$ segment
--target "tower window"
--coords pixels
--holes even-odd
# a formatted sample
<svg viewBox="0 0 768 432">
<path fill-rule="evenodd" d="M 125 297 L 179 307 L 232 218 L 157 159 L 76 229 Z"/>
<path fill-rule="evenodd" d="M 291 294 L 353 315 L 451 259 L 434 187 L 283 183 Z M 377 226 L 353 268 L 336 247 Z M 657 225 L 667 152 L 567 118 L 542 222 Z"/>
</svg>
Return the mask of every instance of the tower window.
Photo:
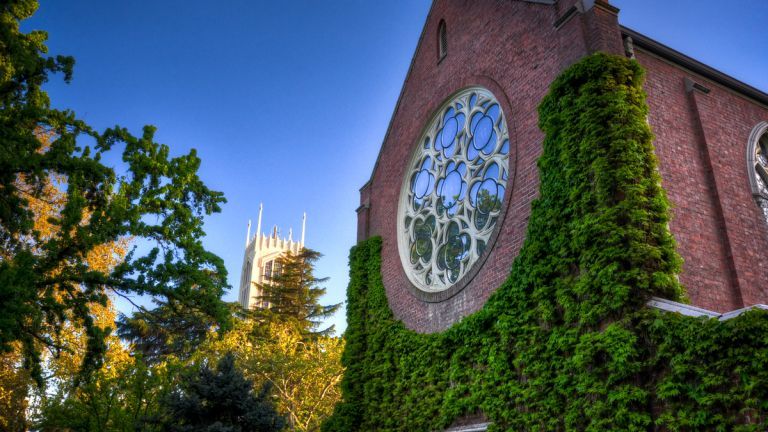
<svg viewBox="0 0 768 432">
<path fill-rule="evenodd" d="M 447 33 L 445 21 L 441 20 L 438 27 L 438 61 L 442 60 L 447 54 Z"/>
<path fill-rule="evenodd" d="M 250 285 L 252 266 L 251 260 L 247 260 L 246 267 L 242 277 L 241 286 L 240 302 L 244 305 L 247 301 L 248 294 L 250 289 Z"/>
<path fill-rule="evenodd" d="M 266 280 L 270 280 L 272 277 L 272 275 L 273 261 L 268 261 L 265 266 L 264 275 Z"/>
</svg>

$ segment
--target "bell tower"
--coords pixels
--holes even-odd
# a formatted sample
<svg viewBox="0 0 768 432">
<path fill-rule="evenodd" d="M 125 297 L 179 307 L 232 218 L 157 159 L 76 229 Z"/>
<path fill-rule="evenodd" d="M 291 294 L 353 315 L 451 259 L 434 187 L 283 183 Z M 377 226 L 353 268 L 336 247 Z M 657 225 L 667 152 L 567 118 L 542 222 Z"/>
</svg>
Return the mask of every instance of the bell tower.
<svg viewBox="0 0 768 432">
<path fill-rule="evenodd" d="M 302 219 L 302 228 L 300 241 L 293 241 L 292 229 L 289 229 L 288 238 L 281 238 L 276 225 L 268 235 L 261 233 L 263 205 L 260 203 L 256 232 L 252 238 L 250 234 L 251 222 L 248 222 L 244 256 L 241 273 L 241 277 L 238 302 L 245 309 L 268 307 L 259 299 L 262 293 L 257 285 L 266 282 L 275 274 L 280 272 L 279 263 L 277 259 L 286 253 L 298 254 L 304 246 L 306 219 L 306 212 Z"/>
</svg>

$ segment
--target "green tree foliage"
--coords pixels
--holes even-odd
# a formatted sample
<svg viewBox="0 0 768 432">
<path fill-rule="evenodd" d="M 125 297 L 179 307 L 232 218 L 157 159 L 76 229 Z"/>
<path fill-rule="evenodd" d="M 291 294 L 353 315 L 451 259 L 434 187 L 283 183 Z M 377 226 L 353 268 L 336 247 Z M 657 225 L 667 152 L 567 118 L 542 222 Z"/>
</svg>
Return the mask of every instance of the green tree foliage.
<svg viewBox="0 0 768 432">
<path fill-rule="evenodd" d="M 340 397 L 339 385 L 343 372 L 340 359 L 344 344 L 342 338 L 318 336 L 309 339 L 295 324 L 276 320 L 267 323 L 248 314 L 237 305 L 232 305 L 234 328 L 225 332 L 218 328 L 206 327 L 205 339 L 201 345 L 176 343 L 177 337 L 172 329 L 173 321 L 161 316 L 162 326 L 151 325 L 150 336 L 142 336 L 125 348 L 113 334 L 108 337 L 108 346 L 104 366 L 76 385 L 74 380 L 79 356 L 65 353 L 56 359 L 45 356 L 44 371 L 54 374 L 45 381 L 50 384 L 46 393 L 35 389 L 27 377 L 26 386 L 38 395 L 31 411 L 37 413 L 31 424 L 39 430 L 126 431 L 158 431 L 170 426 L 163 421 L 170 418 L 161 406 L 171 392 L 184 393 L 190 377 L 197 376 L 205 365 L 213 365 L 230 353 L 234 356 L 237 367 L 257 389 L 269 384 L 271 391 L 271 398 L 290 429 L 302 432 L 317 432 L 322 421 L 329 416 Z M 82 339 L 67 326 L 64 332 L 69 346 L 81 345 Z M 0 376 L 10 384 L 15 382 L 15 376 Z M 152 311 L 164 310 L 167 315 L 172 313 L 160 307 Z M 81 346 L 75 353 L 83 352 Z M 109 320 L 105 315 L 100 321 Z"/>
<path fill-rule="evenodd" d="M 155 309 L 138 311 L 131 316 L 121 315 L 117 323 L 118 334 L 121 338 L 129 343 L 134 354 L 141 356 L 143 360 L 151 364 L 163 361 L 169 356 L 181 359 L 187 359 L 205 339 L 216 323 L 207 315 L 178 303 L 158 304 Z"/>
<path fill-rule="evenodd" d="M 675 277 L 680 264 L 668 226 L 668 206 L 656 168 L 643 87 L 643 70 L 634 60 L 596 53 L 571 66 L 554 82 L 539 108 L 540 125 L 545 134 L 540 165 L 540 196 L 533 202 L 526 239 L 508 277 L 482 309 L 442 333 L 423 335 L 409 330 L 391 314 L 381 278 L 381 238 L 373 238 L 361 243 L 351 251 L 347 340 L 342 362 L 346 369 L 342 383 L 343 401 L 322 429 L 329 432 L 443 430 L 461 417 L 483 414 L 492 424 L 489 430 L 583 431 L 714 430 L 764 431 L 768 424 L 768 314 L 757 310 L 725 322 L 666 313 L 644 306 L 651 295 L 681 301 L 684 295 Z"/>
<path fill-rule="evenodd" d="M 60 329 L 54 334 L 56 347 L 43 351 L 42 362 L 46 376 L 45 387 L 37 388 L 28 370 L 24 368 L 21 344 L 15 343 L 12 351 L 2 355 L 4 372 L 0 374 L 0 424 L 3 430 L 26 430 L 27 414 L 46 414 L 46 419 L 57 417 L 50 408 L 65 400 L 88 396 L 87 392 L 79 391 L 78 384 L 82 384 L 78 371 L 87 352 L 87 337 L 81 323 L 74 319 L 68 314 Z M 58 228 L 53 222 L 65 203 L 66 196 L 56 185 L 54 179 L 48 179 L 38 197 L 28 197 L 28 204 L 33 213 L 34 229 L 41 239 L 50 239 L 58 235 Z M 86 261 L 89 268 L 99 271 L 108 272 L 124 258 L 128 242 L 123 240 L 97 246 L 87 254 Z M 111 370 L 122 369 L 127 353 L 116 337 L 110 335 L 105 338 L 106 346 L 105 358 Z M 114 326 L 115 312 L 109 300 L 104 304 L 89 304 L 94 326 L 104 329 Z M 41 142 L 47 147 L 49 140 L 47 135 L 40 135 Z M 24 191 L 30 186 L 20 180 L 18 184 Z M 82 410 L 82 412 L 91 414 L 102 410 Z M 92 380 L 88 379 L 88 385 L 93 384 Z"/>
<path fill-rule="evenodd" d="M 274 320 L 268 323 L 250 318 L 237 320 L 233 329 L 220 337 L 213 336 L 197 351 L 196 356 L 212 361 L 230 352 L 234 355 L 238 366 L 247 378 L 253 381 L 257 386 L 261 383 L 269 383 L 275 396 L 277 411 L 286 417 L 289 429 L 301 432 L 319 432 L 320 425 L 332 412 L 335 405 L 341 398 L 339 384 L 343 374 L 340 358 L 344 345 L 343 339 L 318 335 L 308 339 L 303 331 L 292 323 Z"/>
<path fill-rule="evenodd" d="M 271 275 L 265 283 L 258 285 L 262 293 L 258 300 L 266 303 L 266 307 L 255 312 L 268 320 L 276 320 L 295 323 L 307 336 L 328 335 L 333 333 L 334 326 L 319 330 L 323 320 L 334 314 L 339 308 L 341 304 L 321 305 L 319 299 L 327 290 L 319 285 L 326 282 L 328 278 L 317 278 L 313 275 L 315 262 L 322 256 L 319 252 L 304 248 L 297 254 L 287 253 L 276 260 Z"/>
<path fill-rule="evenodd" d="M 9 352 L 0 354 L 0 430 L 12 432 L 23 432 L 28 430 L 26 415 L 29 394 L 32 381 L 28 371 L 22 367 L 22 359 L 20 347 L 16 348 Z"/>
<path fill-rule="evenodd" d="M 94 304 L 106 304 L 109 290 L 118 295 L 146 294 L 194 309 L 227 326 L 228 311 L 219 299 L 227 285 L 223 261 L 202 246 L 203 216 L 220 211 L 223 195 L 206 187 L 196 173 L 201 163 L 194 150 L 183 156 L 171 157 L 169 147 L 154 141 L 154 127 L 146 126 L 140 136 L 134 136 L 121 126 L 97 132 L 70 112 L 52 109 L 48 97 L 41 87 L 53 73 L 62 73 L 67 81 L 72 77 L 73 58 L 46 56 L 46 32 L 21 33 L 18 22 L 31 16 L 38 7 L 36 0 L 9 0 L 0 5 L 0 200 L 0 352 L 11 352 L 18 341 L 21 345 L 25 364 L 39 380 L 41 376 L 40 357 L 42 348 L 61 348 L 55 341 L 65 322 L 76 322 L 84 328 L 89 346 L 82 365 L 89 370 L 99 367 L 109 329 L 94 325 L 91 309 Z M 54 236 L 43 236 L 35 227 L 32 202 L 41 197 L 53 178 L 66 194 L 60 209 L 49 220 L 57 228 Z M 106 271 L 89 266 L 86 258 L 96 247 L 127 238 L 147 246 L 148 254 L 142 256 L 135 248 L 122 262 Z M 108 152 L 119 152 L 128 170 L 121 174 L 101 162 Z M 51 138 L 46 147 L 39 138 L 41 131 Z"/>
<path fill-rule="evenodd" d="M 66 390 L 56 389 L 53 394 L 43 396 L 39 406 L 34 407 L 36 412 L 35 429 L 43 431 L 60 431 L 65 430 L 91 432 L 131 432 L 139 430 L 146 432 L 159 430 L 159 426 L 152 421 L 160 416 L 159 407 L 168 396 L 170 391 L 178 385 L 179 375 L 183 370 L 178 363 L 166 363 L 149 367 L 138 359 L 125 358 L 119 360 L 92 373 L 76 387 L 69 386 L 70 382 L 64 382 Z"/>
<path fill-rule="evenodd" d="M 270 385 L 264 385 L 259 393 L 254 393 L 251 382 L 243 377 L 242 373 L 235 368 L 234 358 L 230 353 L 221 358 L 215 370 L 210 369 L 206 363 L 197 374 L 182 382 L 181 388 L 171 394 L 165 403 L 165 411 L 162 422 L 163 430 L 178 432 L 277 432 L 284 428 L 284 419 L 277 414 L 269 398 Z"/>
<path fill-rule="evenodd" d="M 43 430 L 110 431 L 134 431 L 142 422 L 144 418 L 156 414 L 158 402 L 176 385 L 182 364 L 171 357 L 161 363 L 148 367 L 139 356 L 134 356 L 116 335 L 111 334 L 105 338 L 106 348 L 102 367 L 86 375 L 78 374 L 83 359 L 89 349 L 87 336 L 82 327 L 76 323 L 67 321 L 57 336 L 57 343 L 67 348 L 59 352 L 43 351 L 42 368 L 45 374 L 44 387 L 37 387 L 30 378 L 22 384 L 29 395 L 30 406 L 27 412 L 31 414 L 30 423 L 35 429 Z M 109 301 L 106 306 L 92 305 L 91 309 L 94 319 L 94 324 L 102 329 L 114 324 L 116 311 Z M 9 383 L 0 381 L 0 387 L 7 387 Z"/>
</svg>

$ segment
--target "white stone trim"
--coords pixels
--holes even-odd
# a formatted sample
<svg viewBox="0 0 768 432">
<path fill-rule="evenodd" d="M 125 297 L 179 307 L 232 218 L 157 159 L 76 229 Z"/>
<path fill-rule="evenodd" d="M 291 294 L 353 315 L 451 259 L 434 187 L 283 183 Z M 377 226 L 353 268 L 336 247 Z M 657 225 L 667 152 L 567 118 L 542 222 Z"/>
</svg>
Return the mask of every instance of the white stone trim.
<svg viewBox="0 0 768 432">
<path fill-rule="evenodd" d="M 647 306 L 668 312 L 672 312 L 679 313 L 686 316 L 699 317 L 703 316 L 717 319 L 721 321 L 725 321 L 736 317 L 748 311 L 756 309 L 764 310 L 768 310 L 768 305 L 762 304 L 757 304 L 746 307 L 721 314 L 717 312 L 661 298 L 653 297 L 647 304 Z"/>
<path fill-rule="evenodd" d="M 716 312 L 677 302 L 656 297 L 654 297 L 646 304 L 650 307 L 669 312 L 675 312 L 687 316 L 691 316 L 695 317 L 704 316 L 715 318 L 719 317 L 721 315 Z"/>
<path fill-rule="evenodd" d="M 471 425 L 464 426 L 460 426 L 447 429 L 443 432 L 486 432 L 490 424 L 488 421 L 483 423 L 479 423 Z"/>
<path fill-rule="evenodd" d="M 751 306 L 739 309 L 722 314 L 719 318 L 720 321 L 725 321 L 736 317 L 750 310 L 759 309 L 764 310 L 768 310 L 768 305 L 762 304 L 756 304 Z"/>
</svg>

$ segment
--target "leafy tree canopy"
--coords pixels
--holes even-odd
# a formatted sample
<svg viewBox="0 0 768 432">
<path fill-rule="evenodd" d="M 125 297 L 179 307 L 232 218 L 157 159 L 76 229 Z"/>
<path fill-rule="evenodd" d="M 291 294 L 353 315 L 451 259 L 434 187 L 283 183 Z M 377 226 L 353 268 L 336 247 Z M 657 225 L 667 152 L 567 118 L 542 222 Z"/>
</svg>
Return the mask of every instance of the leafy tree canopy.
<svg viewBox="0 0 768 432">
<path fill-rule="evenodd" d="M 57 347 L 56 338 L 65 322 L 81 324 L 87 337 L 87 351 L 82 364 L 87 369 L 98 368 L 105 349 L 104 341 L 111 329 L 96 326 L 91 312 L 94 304 L 106 305 L 108 292 L 123 296 L 147 294 L 207 315 L 226 328 L 229 314 L 220 297 L 227 286 L 223 261 L 202 246 L 203 216 L 219 211 L 225 200 L 222 193 L 209 189 L 196 174 L 201 162 L 195 152 L 172 158 L 168 146 L 154 142 L 155 127 L 145 126 L 139 137 L 118 126 L 99 133 L 77 117 L 72 111 L 53 109 L 42 86 L 52 74 L 62 73 L 65 81 L 71 80 L 74 61 L 71 57 L 47 55 L 45 31 L 20 32 L 19 22 L 31 16 L 37 8 L 37 0 L 9 0 L 0 5 L 0 189 L 0 352 L 11 352 L 17 342 L 23 346 L 24 363 L 40 379 L 40 347 Z M 105 270 L 89 264 L 87 256 L 102 245 L 130 238 L 142 247 L 143 255 L 135 246 L 120 263 Z M 60 205 L 46 220 L 56 228 L 50 236 L 35 228 L 34 201 L 41 198 L 52 181 L 65 193 Z M 120 152 L 127 170 L 122 174 L 101 162 L 107 152 Z M 48 136 L 48 145 L 39 137 Z"/>
<path fill-rule="evenodd" d="M 276 398 L 276 410 L 286 418 L 289 429 L 300 432 L 319 432 L 321 423 L 329 416 L 341 398 L 339 385 L 344 372 L 340 359 L 344 346 L 344 340 L 338 337 L 316 336 L 308 340 L 305 334 L 291 322 L 272 321 L 267 323 L 248 317 L 235 321 L 233 329 L 220 337 L 212 336 L 192 355 L 197 362 L 206 361 L 212 362 L 228 353 L 234 355 L 238 368 L 257 386 L 261 383 L 269 383 Z"/>
<path fill-rule="evenodd" d="M 140 354 L 146 362 L 153 364 L 164 360 L 167 356 L 172 355 L 179 359 L 186 359 L 192 354 L 199 344 L 203 342 L 208 335 L 210 330 L 215 324 L 211 317 L 199 311 L 177 303 L 156 302 L 159 304 L 154 309 L 135 312 L 132 316 L 121 315 L 117 322 L 117 332 L 122 339 L 130 343 L 134 354 Z M 229 308 L 234 309 L 236 305 L 230 304 Z M 237 319 L 237 314 L 232 316 Z"/>
</svg>

